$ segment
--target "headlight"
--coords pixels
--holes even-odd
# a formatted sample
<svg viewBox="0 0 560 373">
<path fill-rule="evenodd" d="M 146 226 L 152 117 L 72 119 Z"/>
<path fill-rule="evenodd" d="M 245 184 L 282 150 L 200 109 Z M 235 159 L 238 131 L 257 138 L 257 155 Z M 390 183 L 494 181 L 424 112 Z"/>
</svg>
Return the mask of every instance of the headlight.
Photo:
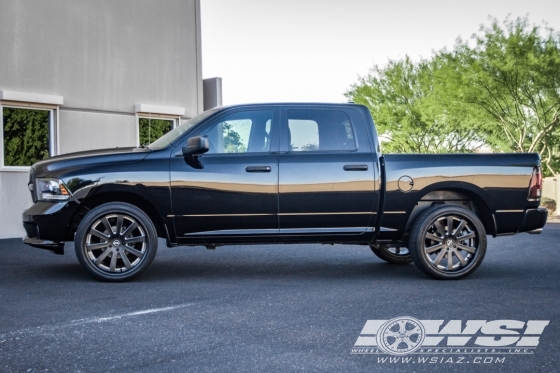
<svg viewBox="0 0 560 373">
<path fill-rule="evenodd" d="M 68 200 L 71 195 L 69 191 L 62 181 L 58 179 L 44 178 L 37 178 L 36 181 L 36 194 L 37 200 L 42 201 L 57 201 Z"/>
</svg>

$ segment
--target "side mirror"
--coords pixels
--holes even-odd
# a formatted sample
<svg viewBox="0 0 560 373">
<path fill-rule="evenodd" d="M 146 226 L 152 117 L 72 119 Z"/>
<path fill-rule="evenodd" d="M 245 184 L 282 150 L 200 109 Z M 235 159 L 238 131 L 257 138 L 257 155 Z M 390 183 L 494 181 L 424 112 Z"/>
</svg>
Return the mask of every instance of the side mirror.
<svg viewBox="0 0 560 373">
<path fill-rule="evenodd" d="M 196 136 L 188 139 L 186 146 L 182 148 L 182 152 L 184 156 L 190 156 L 199 155 L 208 152 L 209 148 L 209 140 L 205 137 L 200 136 Z"/>
</svg>

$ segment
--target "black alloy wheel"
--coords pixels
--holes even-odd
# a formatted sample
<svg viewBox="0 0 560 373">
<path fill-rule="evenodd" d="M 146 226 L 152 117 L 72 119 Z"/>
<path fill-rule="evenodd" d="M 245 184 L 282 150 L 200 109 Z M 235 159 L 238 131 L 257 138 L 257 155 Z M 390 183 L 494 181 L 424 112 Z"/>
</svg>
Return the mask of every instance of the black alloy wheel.
<svg viewBox="0 0 560 373">
<path fill-rule="evenodd" d="M 84 217 L 77 230 L 75 240 L 75 248 L 77 257 L 84 268 L 96 278 L 104 281 L 117 282 L 129 280 L 142 274 L 149 266 L 155 257 L 157 249 L 157 233 L 152 221 L 142 210 L 131 204 L 120 202 L 111 202 L 99 206 L 93 209 Z"/>
<path fill-rule="evenodd" d="M 477 216 L 469 210 L 453 205 L 441 205 L 431 207 L 422 213 L 415 221 L 410 232 L 409 245 L 410 254 L 417 267 L 426 274 L 437 279 L 457 279 L 465 277 L 473 273 L 481 263 L 485 255 L 487 244 L 487 239 L 484 227 Z"/>
</svg>

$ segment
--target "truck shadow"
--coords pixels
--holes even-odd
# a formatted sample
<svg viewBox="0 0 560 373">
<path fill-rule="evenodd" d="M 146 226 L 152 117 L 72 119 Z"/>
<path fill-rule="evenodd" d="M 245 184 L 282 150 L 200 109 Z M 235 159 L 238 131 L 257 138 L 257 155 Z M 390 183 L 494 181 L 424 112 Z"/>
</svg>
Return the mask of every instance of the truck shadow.
<svg viewBox="0 0 560 373">
<path fill-rule="evenodd" d="M 182 280 L 232 281 L 249 279 L 268 280 L 285 280 L 318 281 L 335 279 L 339 281 L 363 281 L 388 280 L 396 282 L 403 281 L 413 284 L 419 281 L 429 281 L 440 286 L 444 283 L 452 283 L 456 281 L 438 281 L 427 276 L 418 270 L 414 264 L 400 265 L 386 263 L 364 250 L 348 249 L 341 251 L 327 250 L 315 247 L 306 252 L 287 249 L 283 251 L 259 251 L 246 248 L 209 252 L 204 249 L 195 249 L 191 251 L 179 249 L 162 249 L 146 273 L 131 281 L 136 282 L 172 282 Z M 81 267 L 72 251 L 68 250 L 64 257 L 48 256 L 43 263 L 27 263 L 23 269 L 26 274 L 24 280 L 57 281 L 96 281 Z M 529 278 L 542 276 L 542 268 L 525 267 L 521 263 L 501 263 L 485 263 L 472 275 L 459 281 L 493 281 L 525 281 Z"/>
<path fill-rule="evenodd" d="M 131 282 L 171 282 L 179 280 L 237 280 L 254 279 L 319 281 L 336 279 L 343 281 L 387 279 L 391 280 L 400 279 L 429 279 L 415 268 L 413 264 L 401 266 L 378 262 L 362 263 L 293 262 L 273 263 L 226 263 L 209 260 L 205 261 L 172 261 L 160 262 L 156 260 L 146 272 Z M 30 280 L 77 281 L 96 281 L 78 264 L 62 263 L 64 264 L 48 264 L 30 271 L 31 275 Z"/>
<path fill-rule="evenodd" d="M 261 263 L 217 263 L 210 261 L 206 262 L 196 261 L 198 262 L 174 263 L 155 263 L 144 275 L 148 281 L 164 281 L 178 279 L 270 279 L 278 280 L 285 279 L 312 280 L 325 280 L 336 279 L 348 281 L 368 279 L 375 279 L 416 278 L 424 276 L 412 265 L 396 266 L 384 263 L 338 263 L 316 262 L 269 263 L 265 264 Z"/>
</svg>

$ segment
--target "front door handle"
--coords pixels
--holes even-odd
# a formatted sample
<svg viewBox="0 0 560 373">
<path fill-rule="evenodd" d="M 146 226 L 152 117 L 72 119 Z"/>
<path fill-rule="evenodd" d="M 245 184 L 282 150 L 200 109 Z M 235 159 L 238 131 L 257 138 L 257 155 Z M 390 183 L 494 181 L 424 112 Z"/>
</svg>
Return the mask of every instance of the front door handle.
<svg viewBox="0 0 560 373">
<path fill-rule="evenodd" d="M 271 172 L 271 167 L 269 166 L 250 166 L 246 167 L 246 172 Z"/>
<path fill-rule="evenodd" d="M 343 168 L 346 171 L 366 171 L 368 170 L 368 166 L 366 165 L 344 165 Z"/>
</svg>

